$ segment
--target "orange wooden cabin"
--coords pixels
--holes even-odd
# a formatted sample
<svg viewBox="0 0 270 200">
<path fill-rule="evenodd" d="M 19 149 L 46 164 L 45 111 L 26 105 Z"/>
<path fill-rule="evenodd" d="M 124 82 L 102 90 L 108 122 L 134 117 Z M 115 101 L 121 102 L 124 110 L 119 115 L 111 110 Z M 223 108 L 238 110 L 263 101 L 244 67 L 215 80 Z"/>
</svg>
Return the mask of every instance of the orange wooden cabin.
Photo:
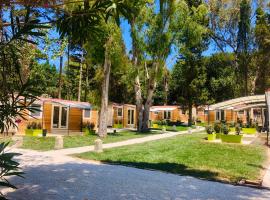
<svg viewBox="0 0 270 200">
<path fill-rule="evenodd" d="M 184 109 L 179 106 L 171 105 L 168 105 L 164 106 L 153 106 L 150 108 L 150 112 L 149 117 L 150 121 L 156 121 L 165 120 L 169 120 L 173 122 L 178 122 L 176 121 L 187 123 L 189 115 L 187 110 Z M 195 116 L 196 109 L 194 108 L 193 108 L 192 111 L 194 118 Z"/>
<path fill-rule="evenodd" d="M 266 104 L 265 99 L 265 95 L 256 95 L 252 96 L 247 96 L 229 100 L 208 106 L 201 106 L 198 113 L 197 118 L 204 122 L 208 122 L 212 123 L 216 121 L 225 121 L 229 123 L 232 122 L 236 122 L 239 120 L 246 124 L 247 124 L 249 119 L 253 123 L 264 124 L 266 119 L 265 120 Z"/>
<path fill-rule="evenodd" d="M 136 106 L 131 104 L 126 104 L 110 103 L 108 107 L 108 116 L 107 123 L 108 127 L 121 128 L 136 128 L 137 123 L 137 119 Z"/>
<path fill-rule="evenodd" d="M 47 129 L 48 133 L 59 134 L 67 134 L 77 132 L 81 132 L 82 128 L 82 123 L 87 122 L 94 123 L 96 126 L 98 115 L 98 111 L 92 110 L 92 106 L 86 102 L 81 102 L 58 99 L 44 98 L 40 98 L 36 101 L 30 106 L 40 111 L 29 112 L 29 114 L 25 115 L 25 119 L 15 120 L 20 121 L 17 125 L 17 133 L 24 134 L 26 128 L 28 123 L 35 122 L 40 123 L 42 129 Z"/>
</svg>

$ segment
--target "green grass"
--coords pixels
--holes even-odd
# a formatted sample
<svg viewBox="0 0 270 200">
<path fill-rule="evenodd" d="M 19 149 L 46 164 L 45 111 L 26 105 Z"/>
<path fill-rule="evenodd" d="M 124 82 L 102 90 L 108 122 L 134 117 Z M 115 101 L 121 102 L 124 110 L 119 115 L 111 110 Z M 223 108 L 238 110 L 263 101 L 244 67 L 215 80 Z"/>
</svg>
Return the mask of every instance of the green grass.
<svg viewBox="0 0 270 200">
<path fill-rule="evenodd" d="M 52 150 L 54 148 L 55 142 L 55 138 L 53 137 L 39 137 L 25 136 L 23 139 L 23 144 L 22 148 L 27 149 L 37 150 L 42 151 Z"/>
<path fill-rule="evenodd" d="M 176 126 L 176 130 L 177 132 L 180 131 L 184 131 L 188 130 L 189 127 L 187 126 Z M 166 125 L 166 131 L 174 131 L 173 126 Z M 162 126 L 160 124 L 158 129 L 157 127 L 156 130 L 162 130 Z M 195 126 L 190 127 L 193 128 L 195 128 Z"/>
<path fill-rule="evenodd" d="M 55 142 L 55 138 L 53 137 L 37 137 L 25 136 L 24 139 L 22 148 L 35 150 L 44 151 L 53 150 L 54 148 Z M 64 136 L 64 148 L 82 147 L 83 146 L 93 145 L 95 140 L 100 137 L 96 136 L 98 135 L 94 135 L 84 136 L 77 135 L 75 136 Z M 157 131 L 155 132 L 144 133 L 130 132 L 119 132 L 115 134 L 111 134 L 107 135 L 107 137 L 103 139 L 103 143 L 109 143 L 126 140 L 136 138 L 143 137 L 154 134 L 158 134 L 159 132 Z"/>
<path fill-rule="evenodd" d="M 4 143 L 9 142 L 9 146 L 13 145 L 14 143 L 14 142 L 11 137 L 1 137 L 0 139 L 0 143 L 6 142 Z"/>
<path fill-rule="evenodd" d="M 241 132 L 245 134 L 256 134 L 257 130 L 256 132 L 256 128 L 242 128 L 242 131 Z M 231 133 L 232 132 L 235 132 L 235 128 L 230 128 Z"/>
<path fill-rule="evenodd" d="M 85 159 L 97 160 L 113 164 L 118 164 L 136 167 L 138 168 L 159 170 L 177 174 L 186 175 L 212 180 L 220 180 L 232 182 L 235 182 L 243 178 L 246 179 L 256 179 L 259 177 L 262 164 L 266 158 L 266 152 L 263 146 L 248 145 L 250 146 L 231 144 L 210 143 L 205 141 L 206 134 L 194 134 L 192 135 L 183 135 L 174 137 L 169 139 L 165 139 L 146 143 L 129 146 L 110 149 L 107 149 L 102 153 L 89 152 L 76 155 L 75 156 Z"/>
<path fill-rule="evenodd" d="M 84 146 L 93 145 L 95 140 L 99 138 L 97 135 L 90 135 L 88 136 L 65 136 L 64 139 L 64 148 L 68 148 L 79 147 Z M 119 132 L 115 134 L 108 134 L 107 137 L 102 139 L 103 141 L 103 143 L 111 143 L 125 140 L 143 137 L 150 135 L 160 133 L 158 132 L 140 133 L 128 131 L 126 132 Z"/>
</svg>

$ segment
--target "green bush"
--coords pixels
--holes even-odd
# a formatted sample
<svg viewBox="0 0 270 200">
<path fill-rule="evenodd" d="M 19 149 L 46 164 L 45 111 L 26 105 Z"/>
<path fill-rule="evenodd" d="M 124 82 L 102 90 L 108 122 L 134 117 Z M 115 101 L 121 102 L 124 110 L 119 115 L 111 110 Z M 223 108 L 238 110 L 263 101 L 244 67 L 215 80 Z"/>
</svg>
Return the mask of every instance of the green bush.
<svg viewBox="0 0 270 200">
<path fill-rule="evenodd" d="M 242 128 L 238 122 L 235 127 L 236 134 L 240 135 Z"/>
<path fill-rule="evenodd" d="M 214 124 L 214 129 L 216 133 L 220 133 L 221 131 L 221 123 L 218 121 L 217 120 Z"/>
<path fill-rule="evenodd" d="M 8 152 L 7 154 L 5 151 L 6 147 L 8 146 L 9 142 L 5 143 L 0 143 L 0 175 L 0 187 L 5 187 L 7 188 L 18 189 L 6 179 L 11 176 L 17 176 L 22 177 L 23 173 L 24 172 L 20 171 L 19 163 L 13 159 L 15 158 L 13 157 L 18 156 L 22 154 Z M 6 200 L 4 199 L 6 199 L 0 191 L 0 199 Z"/>
<path fill-rule="evenodd" d="M 223 134 L 227 135 L 230 131 L 230 129 L 228 125 L 224 124 L 222 126 L 222 130 Z"/>
<path fill-rule="evenodd" d="M 208 126 L 206 126 L 206 132 L 209 134 L 213 134 L 214 130 L 212 126 L 210 125 Z"/>
<path fill-rule="evenodd" d="M 37 122 L 31 122 L 27 124 L 27 129 L 42 129 L 42 127 L 41 123 Z"/>
</svg>

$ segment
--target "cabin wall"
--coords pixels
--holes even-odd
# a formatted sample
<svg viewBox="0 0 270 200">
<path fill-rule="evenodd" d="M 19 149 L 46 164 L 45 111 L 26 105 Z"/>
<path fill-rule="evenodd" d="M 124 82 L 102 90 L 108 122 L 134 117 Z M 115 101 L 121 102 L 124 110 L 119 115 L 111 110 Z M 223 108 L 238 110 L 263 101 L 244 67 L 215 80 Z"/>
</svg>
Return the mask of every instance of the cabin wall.
<svg viewBox="0 0 270 200">
<path fill-rule="evenodd" d="M 43 114 L 42 113 L 43 119 L 43 128 L 46 129 L 47 129 L 48 133 L 51 133 L 52 121 L 52 112 L 53 112 L 52 108 L 52 104 L 48 102 L 46 103 L 44 103 Z"/>
<path fill-rule="evenodd" d="M 81 131 L 82 117 L 82 109 L 76 108 L 70 108 L 69 113 L 68 121 L 69 121 L 68 125 L 68 129 L 71 131 Z"/>
<path fill-rule="evenodd" d="M 83 123 L 91 123 L 95 124 L 95 128 L 94 128 L 96 131 L 98 124 L 99 112 L 96 110 L 91 110 L 90 118 L 84 118 L 83 116 Z M 82 112 L 83 114 L 83 111 Z"/>
<path fill-rule="evenodd" d="M 136 106 L 134 105 L 124 105 L 123 108 L 123 127 L 126 128 L 136 128 L 137 126 L 137 119 Z M 134 110 L 133 120 L 133 124 L 128 124 L 128 110 Z"/>
</svg>

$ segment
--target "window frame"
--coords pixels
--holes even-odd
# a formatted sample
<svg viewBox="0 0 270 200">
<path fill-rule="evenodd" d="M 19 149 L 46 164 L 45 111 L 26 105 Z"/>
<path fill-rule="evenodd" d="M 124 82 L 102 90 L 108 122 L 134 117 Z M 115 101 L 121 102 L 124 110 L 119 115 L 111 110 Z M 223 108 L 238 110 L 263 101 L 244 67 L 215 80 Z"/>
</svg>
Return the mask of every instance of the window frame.
<svg viewBox="0 0 270 200">
<path fill-rule="evenodd" d="M 117 111 L 117 117 L 123 117 L 123 108 L 119 108 L 118 106 Z M 121 110 L 121 115 L 119 115 L 119 110 Z"/>
<path fill-rule="evenodd" d="M 83 118 L 86 119 L 90 119 L 91 117 L 91 109 L 83 109 Z M 89 117 L 86 117 L 85 115 L 86 111 L 85 113 L 86 110 L 89 111 Z"/>
<path fill-rule="evenodd" d="M 34 103 L 30 105 L 30 108 L 34 107 L 38 107 L 33 105 L 38 105 L 39 108 L 40 106 L 40 111 L 38 111 L 39 113 L 40 114 L 36 116 L 31 114 L 33 113 L 33 112 L 29 110 L 29 114 L 30 118 L 34 118 L 38 119 L 42 118 L 43 111 L 42 107 L 43 109 L 42 104 Z"/>
</svg>

